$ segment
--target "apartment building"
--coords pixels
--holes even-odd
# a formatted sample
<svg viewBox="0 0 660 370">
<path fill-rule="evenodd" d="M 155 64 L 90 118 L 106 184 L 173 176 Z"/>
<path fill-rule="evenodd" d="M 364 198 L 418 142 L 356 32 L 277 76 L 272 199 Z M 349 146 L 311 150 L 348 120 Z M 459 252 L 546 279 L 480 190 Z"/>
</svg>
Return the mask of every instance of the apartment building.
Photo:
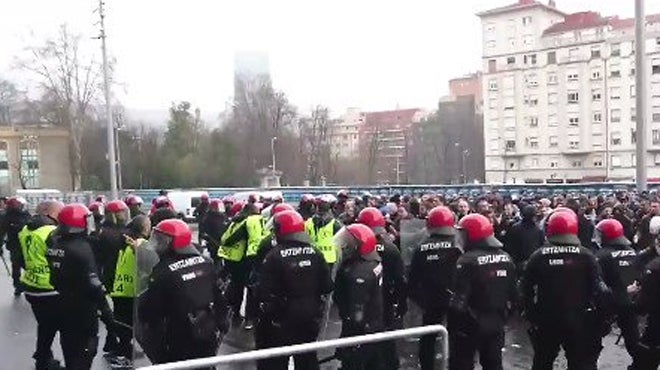
<svg viewBox="0 0 660 370">
<path fill-rule="evenodd" d="M 635 89 L 634 20 L 612 16 L 606 17 L 591 11 L 567 14 L 556 8 L 554 1 L 545 2 L 520 0 L 515 4 L 478 13 L 483 25 L 483 69 L 485 168 L 487 182 L 550 183 L 633 179 L 636 165 L 635 150 L 636 140 L 648 140 L 647 162 L 650 177 L 660 177 L 660 126 L 660 14 L 647 17 L 647 70 L 642 72 L 646 75 L 649 93 L 648 131 L 640 135 L 635 132 Z"/>
<path fill-rule="evenodd" d="M 356 158 L 359 154 L 359 126 L 365 122 L 365 113 L 361 112 L 359 108 L 348 108 L 346 113 L 332 123 L 330 130 L 330 139 L 331 151 L 333 158 Z"/>
</svg>

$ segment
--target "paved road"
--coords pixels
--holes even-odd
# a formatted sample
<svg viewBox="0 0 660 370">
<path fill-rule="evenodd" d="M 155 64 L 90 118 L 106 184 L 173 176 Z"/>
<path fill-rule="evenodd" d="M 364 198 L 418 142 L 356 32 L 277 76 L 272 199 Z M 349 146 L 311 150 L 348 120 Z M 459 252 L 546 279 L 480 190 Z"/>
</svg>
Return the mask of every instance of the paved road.
<svg viewBox="0 0 660 370">
<path fill-rule="evenodd" d="M 31 358 L 34 347 L 36 332 L 36 325 L 29 305 L 23 297 L 17 299 L 13 298 L 10 278 L 3 274 L 0 278 L 0 353 L 3 354 L 0 368 L 16 370 L 33 369 L 33 362 Z M 506 345 L 504 349 L 505 369 L 528 369 L 531 363 L 532 351 L 525 330 L 525 324 L 514 320 L 507 330 Z M 604 370 L 625 369 L 629 362 L 629 358 L 622 344 L 615 346 L 617 328 L 614 333 L 605 338 L 604 343 L 605 348 L 599 362 L 599 368 Z M 253 348 L 252 332 L 247 332 L 238 325 L 225 337 L 219 353 L 226 354 L 244 351 Z M 417 369 L 416 360 L 417 340 L 399 341 L 399 352 L 403 369 Z M 337 338 L 341 327 L 335 313 L 330 316 L 328 327 L 325 331 L 325 338 Z M 411 312 L 406 319 L 407 326 L 419 325 L 420 317 L 418 313 Z M 98 355 L 93 370 L 105 370 L 109 368 L 102 358 Z M 232 366 L 231 369 L 255 369 L 254 364 L 245 364 L 241 366 Z M 57 338 L 54 350 L 57 358 L 62 358 Z M 561 358 L 554 367 L 558 369 L 566 368 L 565 361 Z M 334 369 L 338 366 L 336 361 L 325 365 L 325 369 Z M 320 353 L 322 359 L 331 353 Z M 221 369 L 230 369 L 229 366 Z M 136 364 L 141 365 L 139 360 Z"/>
</svg>

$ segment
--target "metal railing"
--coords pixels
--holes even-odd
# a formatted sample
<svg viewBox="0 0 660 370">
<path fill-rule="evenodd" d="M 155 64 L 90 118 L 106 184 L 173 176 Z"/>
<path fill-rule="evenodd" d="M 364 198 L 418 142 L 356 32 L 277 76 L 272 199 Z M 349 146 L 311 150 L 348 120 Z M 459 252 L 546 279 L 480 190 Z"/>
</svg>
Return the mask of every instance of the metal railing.
<svg viewBox="0 0 660 370">
<path fill-rule="evenodd" d="M 442 356 L 440 360 L 440 370 L 446 370 L 448 365 L 448 336 L 447 329 L 440 325 L 425 326 L 378 333 L 358 336 L 328 340 L 317 342 L 249 351 L 240 353 L 188 360 L 142 367 L 137 370 L 183 370 L 253 361 L 274 357 L 287 356 L 307 352 L 353 346 L 361 344 L 380 342 L 390 340 L 414 337 L 419 337 L 430 334 L 439 334 L 442 345 Z"/>
</svg>

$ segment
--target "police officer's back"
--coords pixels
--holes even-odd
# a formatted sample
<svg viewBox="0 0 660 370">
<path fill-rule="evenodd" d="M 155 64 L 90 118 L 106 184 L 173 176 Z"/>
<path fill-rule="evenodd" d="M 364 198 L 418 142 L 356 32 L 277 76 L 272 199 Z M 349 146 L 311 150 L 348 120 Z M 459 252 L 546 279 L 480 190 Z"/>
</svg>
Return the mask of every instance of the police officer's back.
<svg viewBox="0 0 660 370">
<path fill-rule="evenodd" d="M 345 227 L 337 235 L 335 239 L 336 245 L 342 249 L 342 259 L 338 268 L 335 283 L 333 298 L 337 305 L 342 323 L 341 337 L 369 334 L 382 331 L 384 327 L 383 318 L 382 267 L 379 256 L 376 250 L 376 239 L 374 233 L 367 226 L 360 224 L 354 224 Z M 338 357 L 342 362 L 342 369 L 381 369 L 380 345 L 368 344 L 358 348 L 350 348 L 337 350 Z"/>
<path fill-rule="evenodd" d="M 504 327 L 508 311 L 515 299 L 515 267 L 509 255 L 502 250 L 502 244 L 495 238 L 493 226 L 487 218 L 479 214 L 471 214 L 462 218 L 459 222 L 465 253 L 458 258 L 453 294 L 450 300 L 448 318 L 448 327 L 450 335 L 450 350 L 449 365 L 450 369 L 472 369 L 474 365 L 474 355 L 478 350 L 481 365 L 484 370 L 493 369 L 502 369 L 502 349 L 504 342 Z"/>
<path fill-rule="evenodd" d="M 532 325 L 530 336 L 535 349 L 533 369 L 547 369 L 555 361 L 560 345 L 564 348 L 570 369 L 580 369 L 586 366 L 594 366 L 600 350 L 601 330 L 595 308 L 598 297 L 597 292 L 603 288 L 596 259 L 590 250 L 581 246 L 578 236 L 578 218 L 571 210 L 563 209 L 554 212 L 548 219 L 546 225 L 546 234 L 549 243 L 538 250 L 530 257 L 521 283 L 525 315 Z"/>
<path fill-rule="evenodd" d="M 71 204 L 64 207 L 58 215 L 58 229 L 51 239 L 52 243 L 47 252 L 47 256 L 51 270 L 51 284 L 60 294 L 62 311 L 66 313 L 61 324 L 61 342 L 67 368 L 84 370 L 90 368 L 97 350 L 98 338 L 98 316 L 100 311 L 101 317 L 107 327 L 113 327 L 113 316 L 105 296 L 106 291 L 98 275 L 98 271 L 91 246 L 88 240 L 89 231 L 93 228 L 93 217 L 85 205 L 79 204 Z"/>
<path fill-rule="evenodd" d="M 463 251 L 455 244 L 455 217 L 452 211 L 446 207 L 435 207 L 430 211 L 426 221 L 426 227 L 429 234 L 414 251 L 408 275 L 409 296 L 423 311 L 422 321 L 423 325 L 444 324 L 456 270 L 456 263 Z M 422 337 L 420 341 L 420 362 L 422 369 L 433 369 L 433 364 L 435 360 L 435 349 L 436 335 Z"/>
<path fill-rule="evenodd" d="M 214 258 L 217 258 L 217 254 L 222 236 L 227 228 L 227 219 L 223 203 L 220 199 L 214 199 L 210 202 L 208 211 L 201 222 L 199 226 L 200 237 L 206 240 L 210 255 Z"/>
<path fill-rule="evenodd" d="M 596 256 L 602 272 L 604 281 L 613 293 L 614 307 L 617 317 L 617 323 L 622 332 L 627 351 L 633 359 L 633 364 L 632 368 L 636 369 L 637 347 L 639 337 L 638 324 L 632 301 L 629 297 L 627 290 L 638 278 L 641 272 L 635 267 L 636 252 L 631 246 L 631 242 L 625 237 L 623 225 L 615 219 L 606 219 L 596 224 L 595 243 L 601 247 L 597 252 Z"/>
<path fill-rule="evenodd" d="M 509 253 L 519 270 L 522 271 L 522 266 L 536 249 L 543 245 L 545 238 L 541 229 L 539 228 L 535 218 L 536 214 L 536 207 L 529 205 L 522 209 L 522 220 L 513 225 L 511 229 L 507 234 L 507 238 L 504 246 L 504 250 Z"/>
<path fill-rule="evenodd" d="M 149 359 L 156 363 L 161 363 L 215 355 L 218 346 L 217 328 L 212 309 L 214 300 L 215 278 L 212 263 L 200 255 L 198 250 L 191 245 L 192 233 L 183 221 L 171 219 L 163 221 L 155 227 L 147 247 L 156 251 L 161 259 L 153 268 L 147 289 L 139 299 L 138 308 L 138 321 L 163 328 L 162 342 L 156 344 L 150 343 L 149 347 L 156 347 Z"/>
<path fill-rule="evenodd" d="M 257 294 L 259 305 L 259 321 L 255 338 L 258 348 L 264 348 L 297 344 L 315 341 L 318 335 L 323 311 L 323 297 L 332 291 L 332 282 L 329 269 L 322 255 L 312 247 L 304 228 L 304 221 L 298 213 L 292 210 L 276 212 L 272 220 L 276 244 L 265 257 L 257 285 Z M 314 369 L 319 367 L 315 352 L 293 356 L 296 369 Z M 259 361 L 258 369 L 287 369 L 288 359 L 283 357 Z"/>
<path fill-rule="evenodd" d="M 643 334 L 640 340 L 640 344 L 638 360 L 639 369 L 646 370 L 657 369 L 660 364 L 660 296 L 658 293 L 660 290 L 660 257 L 656 257 L 646 265 L 641 277 L 639 286 L 636 287 L 635 292 L 637 295 L 635 302 L 637 308 L 640 313 L 648 315 L 646 326 Z"/>
<path fill-rule="evenodd" d="M 23 290 L 20 280 L 21 272 L 21 268 L 23 264 L 23 257 L 21 251 L 19 239 L 18 235 L 30 218 L 30 214 L 26 209 L 27 203 L 25 199 L 21 197 L 12 197 L 7 200 L 6 207 L 6 212 L 0 220 L 0 242 L 6 237 L 6 248 L 10 251 L 11 272 L 14 290 L 14 296 L 20 296 Z M 3 252 L 0 248 L 0 254 Z"/>
<path fill-rule="evenodd" d="M 125 229 L 130 217 L 128 207 L 122 200 L 115 200 L 107 203 L 105 207 L 105 219 L 98 234 L 97 255 L 101 258 L 98 262 L 102 280 L 105 285 L 107 290 L 110 291 L 114 282 L 116 264 L 119 253 L 126 245 L 124 237 Z"/>
</svg>

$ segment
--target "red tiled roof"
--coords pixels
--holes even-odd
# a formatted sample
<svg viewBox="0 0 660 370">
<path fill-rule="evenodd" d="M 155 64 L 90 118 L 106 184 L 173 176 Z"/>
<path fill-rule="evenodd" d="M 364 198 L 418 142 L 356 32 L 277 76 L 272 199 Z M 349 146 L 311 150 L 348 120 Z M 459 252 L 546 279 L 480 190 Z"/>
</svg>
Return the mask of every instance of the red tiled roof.
<svg viewBox="0 0 660 370">
<path fill-rule="evenodd" d="M 615 29 L 633 28 L 635 25 L 635 18 L 620 19 L 618 18 L 614 18 L 610 21 L 610 25 Z M 653 14 L 645 16 L 648 23 L 660 23 L 660 14 Z"/>
<path fill-rule="evenodd" d="M 413 108 L 411 109 L 407 109 L 387 111 L 373 112 L 367 112 L 366 114 L 365 123 L 370 126 L 387 126 L 398 123 L 405 124 L 409 124 L 413 121 L 414 115 L 421 110 L 417 108 Z"/>
<path fill-rule="evenodd" d="M 553 25 L 544 31 L 544 35 L 556 33 L 560 33 L 577 30 L 597 27 L 607 25 L 612 18 L 608 18 L 602 17 L 599 13 L 590 11 L 580 12 L 567 15 L 566 16 L 564 21 Z"/>
<path fill-rule="evenodd" d="M 545 4 L 538 1 L 532 0 L 519 0 L 518 2 L 510 5 L 483 11 L 476 14 L 481 17 L 491 15 L 508 12 L 537 7 L 542 7 L 548 10 L 553 11 L 562 15 L 566 14 L 551 6 Z"/>
</svg>

